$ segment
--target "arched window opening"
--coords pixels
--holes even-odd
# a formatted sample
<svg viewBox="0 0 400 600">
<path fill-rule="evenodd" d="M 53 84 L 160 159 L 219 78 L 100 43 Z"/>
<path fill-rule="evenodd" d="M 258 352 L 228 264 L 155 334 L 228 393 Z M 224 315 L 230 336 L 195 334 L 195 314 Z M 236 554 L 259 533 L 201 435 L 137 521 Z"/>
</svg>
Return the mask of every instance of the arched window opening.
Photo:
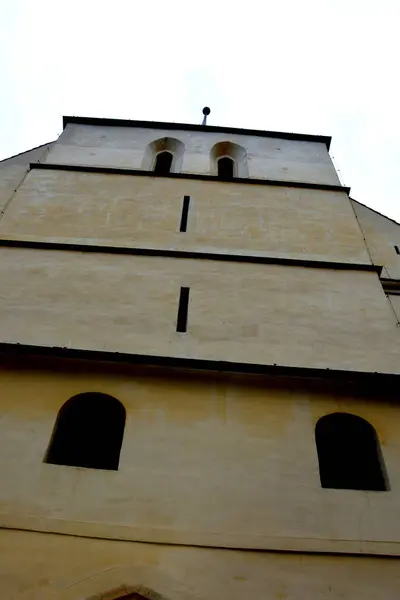
<svg viewBox="0 0 400 600">
<path fill-rule="evenodd" d="M 148 144 L 144 153 L 142 163 L 142 169 L 148 171 L 154 171 L 162 175 L 165 175 L 171 172 L 174 173 L 179 173 L 182 169 L 185 146 L 183 142 L 174 138 L 164 137 L 152 141 Z"/>
<path fill-rule="evenodd" d="M 83 393 L 69 399 L 61 408 L 57 417 L 45 462 L 53 464 L 111 470 L 118 470 L 119 460 L 124 431 L 126 414 L 122 403 L 113 397 L 102 393 Z"/>
<path fill-rule="evenodd" d="M 386 474 L 378 438 L 374 427 L 361 417 L 345 413 L 334 413 L 320 418 L 316 425 L 315 433 L 321 484 L 323 488 L 345 489 L 379 491 L 384 491 L 388 489 Z"/>
<path fill-rule="evenodd" d="M 231 180 L 234 178 L 244 178 L 249 176 L 248 168 L 247 155 L 245 148 L 229 141 L 222 141 L 217 143 L 211 148 L 210 155 L 210 172 L 215 175 L 216 175 L 222 180 Z"/>
<path fill-rule="evenodd" d="M 218 160 L 218 177 L 225 180 L 229 180 L 233 179 L 234 175 L 234 162 L 231 158 L 227 157 L 223 157 Z"/>
<path fill-rule="evenodd" d="M 124 586 L 128 593 L 121 596 L 119 593 L 121 590 L 120 588 L 108 591 L 102 597 L 106 598 L 110 598 L 110 600 L 165 600 L 163 596 L 156 592 L 142 585 L 136 585 L 132 587 L 128 586 L 129 587 Z"/>
<path fill-rule="evenodd" d="M 159 153 L 156 157 L 155 165 L 154 168 L 154 172 L 161 175 L 165 175 L 170 173 L 173 157 L 171 153 L 167 151 Z"/>
</svg>

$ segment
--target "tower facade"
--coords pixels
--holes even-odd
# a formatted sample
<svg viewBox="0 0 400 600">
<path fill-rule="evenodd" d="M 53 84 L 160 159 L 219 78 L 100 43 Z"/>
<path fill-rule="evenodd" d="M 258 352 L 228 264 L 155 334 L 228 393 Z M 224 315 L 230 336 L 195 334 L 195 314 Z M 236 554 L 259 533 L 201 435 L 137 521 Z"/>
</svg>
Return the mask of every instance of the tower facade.
<svg viewBox="0 0 400 600">
<path fill-rule="evenodd" d="M 2 162 L 0 168 L 1 341 L 0 402 L 1 598 L 61 600 L 136 598 L 175 600 L 369 599 L 394 600 L 400 593 L 400 457 L 398 405 L 400 289 L 400 225 L 352 200 L 340 183 L 329 156 L 329 137 L 180 124 L 65 117 L 63 132 L 57 141 Z"/>
</svg>

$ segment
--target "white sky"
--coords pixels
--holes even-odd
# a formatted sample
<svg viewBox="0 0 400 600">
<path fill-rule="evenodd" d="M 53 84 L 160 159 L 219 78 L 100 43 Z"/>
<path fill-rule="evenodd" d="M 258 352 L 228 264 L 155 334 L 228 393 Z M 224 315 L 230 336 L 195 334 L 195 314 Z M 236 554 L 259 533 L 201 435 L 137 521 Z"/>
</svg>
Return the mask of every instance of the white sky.
<svg viewBox="0 0 400 600">
<path fill-rule="evenodd" d="M 197 2 L 186 0 L 0 0 L 0 159 L 56 138 L 62 131 L 62 114 L 199 123 L 204 104 L 212 108 L 208 124 L 333 135 L 331 151 L 344 183 L 352 187 L 352 197 L 400 221 L 400 180 L 397 174 L 400 162 L 399 125 L 400 87 L 399 80 L 400 37 L 399 32 L 400 0 L 276 0 L 270 3 L 263 0 L 204 0 Z"/>
</svg>

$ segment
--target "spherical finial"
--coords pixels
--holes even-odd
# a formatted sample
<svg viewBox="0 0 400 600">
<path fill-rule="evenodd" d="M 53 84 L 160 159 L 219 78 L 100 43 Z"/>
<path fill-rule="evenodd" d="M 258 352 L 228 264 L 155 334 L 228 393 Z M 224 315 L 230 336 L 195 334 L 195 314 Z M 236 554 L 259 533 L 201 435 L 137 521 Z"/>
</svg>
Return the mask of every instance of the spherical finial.
<svg viewBox="0 0 400 600">
<path fill-rule="evenodd" d="M 208 106 L 205 106 L 202 111 L 203 115 L 207 116 L 208 115 L 210 114 L 211 110 Z"/>
</svg>

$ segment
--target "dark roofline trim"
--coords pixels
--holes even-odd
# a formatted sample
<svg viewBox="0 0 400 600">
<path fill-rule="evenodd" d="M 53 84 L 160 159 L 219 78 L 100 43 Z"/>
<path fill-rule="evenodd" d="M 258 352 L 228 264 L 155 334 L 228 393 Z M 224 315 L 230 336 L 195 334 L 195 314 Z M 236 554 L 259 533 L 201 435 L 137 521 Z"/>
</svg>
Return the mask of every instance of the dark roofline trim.
<svg viewBox="0 0 400 600">
<path fill-rule="evenodd" d="M 371 211 L 380 216 L 392 222 L 397 225 L 400 225 L 400 222 L 396 221 L 395 219 L 391 218 L 386 215 L 367 205 L 350 197 L 349 199 L 359 205 L 366 208 Z"/>
<path fill-rule="evenodd" d="M 388 385 L 388 391 L 394 392 L 393 387 L 400 384 L 400 374 L 338 370 L 340 369 L 298 367 L 273 364 L 247 363 L 164 356 L 122 353 L 116 352 L 52 346 L 43 346 L 6 342 L 0 342 L 0 354 L 13 357 L 23 356 L 74 359 L 132 365 L 141 365 L 156 366 L 216 372 L 264 375 L 313 379 L 323 379 L 370 383 L 368 384 Z"/>
<path fill-rule="evenodd" d="M 326 145 L 328 151 L 331 143 L 331 136 L 326 136 L 310 134 L 304 134 L 288 132 L 268 131 L 243 128 L 225 127 L 207 125 L 205 126 L 197 124 L 179 123 L 133 120 L 109 118 L 82 117 L 72 116 L 63 116 L 63 127 L 65 128 L 67 124 L 72 124 L 102 126 L 129 127 L 174 130 L 209 132 L 224 134 L 247 135 L 262 137 L 278 138 L 291 140 L 322 143 Z"/>
<path fill-rule="evenodd" d="M 11 156 L 9 156 L 5 158 L 0 160 L 0 163 L 7 161 L 11 159 L 16 158 L 23 155 L 35 150 L 37 150 L 40 148 L 53 144 L 55 140 L 53 140 L 47 143 L 41 144 L 37 146 L 21 152 Z"/>
<path fill-rule="evenodd" d="M 396 279 L 393 279 L 381 278 L 381 282 L 383 289 L 386 294 L 393 295 L 400 295 L 400 280 Z"/>
<path fill-rule="evenodd" d="M 302 182 L 277 180 L 248 178 L 235 178 L 229 181 L 224 181 L 213 175 L 182 173 L 169 173 L 165 175 L 158 174 L 153 171 L 147 171 L 136 169 L 132 169 L 109 167 L 105 167 L 86 165 L 57 164 L 51 163 L 36 163 L 30 163 L 30 169 L 55 170 L 60 170 L 78 172 L 97 173 L 121 175 L 134 176 L 157 177 L 191 180 L 202 180 L 206 181 L 219 182 L 223 184 L 230 183 L 277 186 L 330 191 L 340 191 L 349 194 L 350 188 L 339 185 L 321 184 Z"/>
<path fill-rule="evenodd" d="M 73 251 L 88 253 L 115 254 L 120 255 L 162 257 L 169 258 L 211 260 L 225 262 L 234 262 L 302 267 L 307 268 L 315 268 L 374 272 L 380 274 L 383 266 L 358 263 L 344 263 L 303 259 L 294 259 L 290 258 L 217 253 L 147 248 L 140 248 L 72 243 L 8 239 L 0 239 L 0 247 L 17 248 L 27 248 L 40 250 Z"/>
</svg>

